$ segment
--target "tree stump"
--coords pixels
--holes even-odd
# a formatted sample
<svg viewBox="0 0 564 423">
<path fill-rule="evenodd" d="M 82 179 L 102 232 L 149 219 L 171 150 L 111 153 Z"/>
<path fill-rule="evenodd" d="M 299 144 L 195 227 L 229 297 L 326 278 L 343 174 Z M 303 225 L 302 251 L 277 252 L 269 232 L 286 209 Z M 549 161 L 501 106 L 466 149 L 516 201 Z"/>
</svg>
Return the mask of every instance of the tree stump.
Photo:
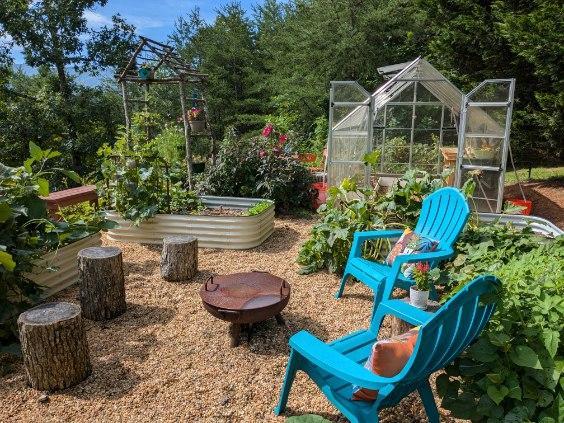
<svg viewBox="0 0 564 423">
<path fill-rule="evenodd" d="M 96 321 L 110 319 L 118 316 L 125 312 L 126 306 L 122 254 L 120 248 L 110 247 L 91 247 L 80 250 L 78 254 L 78 261 L 80 293 L 83 314 L 85 318 Z"/>
<path fill-rule="evenodd" d="M 391 320 L 390 321 L 390 327 L 391 325 L 390 333 L 390 337 L 402 334 L 408 331 L 414 327 L 414 326 L 400 319 L 395 316 L 389 316 Z M 437 311 L 440 307 L 440 304 L 435 301 L 429 300 L 427 304 L 427 308 L 425 311 L 433 313 Z M 404 302 L 409 303 L 409 297 L 405 297 L 400 299 L 400 300 Z"/>
<path fill-rule="evenodd" d="M 21 314 L 18 319 L 19 336 L 24 359 L 25 369 L 29 384 L 35 389 L 48 391 L 62 389 L 72 386 L 83 380 L 90 374 L 91 370 L 87 340 L 83 324 L 80 306 L 64 302 L 58 302 L 39 305 Z"/>
<path fill-rule="evenodd" d="M 198 245 L 197 238 L 190 236 L 185 236 L 179 235 L 177 236 L 168 236 L 163 239 L 163 245 L 161 259 L 161 276 L 168 281 L 181 281 L 190 279 L 197 273 L 198 267 Z"/>
</svg>

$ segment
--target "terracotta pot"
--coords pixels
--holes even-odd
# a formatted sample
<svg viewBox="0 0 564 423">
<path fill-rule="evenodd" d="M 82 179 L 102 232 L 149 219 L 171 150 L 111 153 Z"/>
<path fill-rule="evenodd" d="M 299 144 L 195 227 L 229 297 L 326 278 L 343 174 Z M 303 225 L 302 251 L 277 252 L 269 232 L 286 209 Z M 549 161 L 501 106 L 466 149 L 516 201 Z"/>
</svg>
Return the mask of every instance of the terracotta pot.
<svg viewBox="0 0 564 423">
<path fill-rule="evenodd" d="M 413 285 L 410 289 L 410 304 L 415 307 L 424 310 L 427 308 L 427 304 L 429 297 L 429 291 L 423 291 L 417 290 Z"/>
</svg>

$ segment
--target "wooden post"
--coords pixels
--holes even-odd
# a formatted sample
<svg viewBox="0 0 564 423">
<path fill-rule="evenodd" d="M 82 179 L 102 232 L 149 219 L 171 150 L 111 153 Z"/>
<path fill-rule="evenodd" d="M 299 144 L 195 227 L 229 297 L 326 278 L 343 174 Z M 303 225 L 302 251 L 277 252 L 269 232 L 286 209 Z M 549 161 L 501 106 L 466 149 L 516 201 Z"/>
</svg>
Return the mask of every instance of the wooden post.
<svg viewBox="0 0 564 423">
<path fill-rule="evenodd" d="M 100 320 L 111 319 L 124 313 L 126 309 L 124 278 L 122 263 L 122 254 L 120 249 L 115 247 L 91 247 L 80 250 L 78 254 L 78 260 L 80 295 L 84 317 L 93 320 Z"/>
<path fill-rule="evenodd" d="M 192 189 L 192 155 L 191 142 L 189 122 L 188 121 L 186 104 L 185 87 L 184 80 L 179 82 L 181 104 L 183 121 L 184 127 L 184 131 L 186 151 L 187 173 L 188 183 L 189 189 Z"/>
<path fill-rule="evenodd" d="M 91 370 L 87 340 L 81 315 L 81 308 L 77 305 L 64 302 L 42 304 L 21 314 L 18 319 L 19 334 L 27 378 L 30 385 L 35 389 L 48 391 L 62 389 L 72 386 L 83 380 L 90 374 Z"/>
<path fill-rule="evenodd" d="M 128 149 L 131 148 L 131 122 L 129 112 L 129 102 L 126 84 L 126 80 L 122 80 L 120 86 L 121 84 L 123 102 L 124 108 L 125 121 L 126 133 L 126 140 Z"/>
<path fill-rule="evenodd" d="M 196 274 L 198 269 L 198 248 L 197 237 L 177 235 L 164 237 L 161 258 L 161 276 L 168 281 L 183 281 L 188 280 Z"/>
</svg>

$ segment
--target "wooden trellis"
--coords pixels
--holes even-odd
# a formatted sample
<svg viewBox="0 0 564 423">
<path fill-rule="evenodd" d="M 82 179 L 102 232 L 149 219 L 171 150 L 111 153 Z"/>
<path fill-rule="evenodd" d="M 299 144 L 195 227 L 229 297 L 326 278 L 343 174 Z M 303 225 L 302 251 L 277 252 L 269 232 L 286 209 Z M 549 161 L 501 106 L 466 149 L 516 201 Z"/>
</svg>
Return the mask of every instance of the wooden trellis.
<svg viewBox="0 0 564 423">
<path fill-rule="evenodd" d="M 200 94 L 204 91 L 207 75 L 194 70 L 187 64 L 182 59 L 171 46 L 140 36 L 140 41 L 124 68 L 119 71 L 115 76 L 121 87 L 123 100 L 128 147 L 130 142 L 131 120 L 131 111 L 130 104 L 134 102 L 142 103 L 147 111 L 148 99 L 148 92 L 150 84 L 177 84 L 179 88 L 179 93 L 183 119 L 185 141 L 188 182 L 189 187 L 192 188 L 192 142 L 193 138 L 191 133 L 187 115 L 186 85 L 199 87 Z M 145 94 L 145 99 L 129 99 L 127 85 L 129 81 L 143 86 Z M 150 69 L 150 76 L 145 78 L 140 76 L 139 71 L 141 64 Z M 200 103 L 205 110 L 205 100 L 201 98 L 191 98 L 190 101 Z M 211 149 L 215 151 L 215 144 Z"/>
</svg>

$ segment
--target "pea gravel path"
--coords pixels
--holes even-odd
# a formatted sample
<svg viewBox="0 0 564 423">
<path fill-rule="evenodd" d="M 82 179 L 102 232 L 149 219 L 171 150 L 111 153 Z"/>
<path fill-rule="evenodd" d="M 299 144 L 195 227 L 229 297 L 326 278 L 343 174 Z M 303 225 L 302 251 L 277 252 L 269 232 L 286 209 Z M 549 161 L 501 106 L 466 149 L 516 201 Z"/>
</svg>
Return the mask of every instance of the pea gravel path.
<svg viewBox="0 0 564 423">
<path fill-rule="evenodd" d="M 94 373 L 78 386 L 51 394 L 48 402 L 39 402 L 40 393 L 26 386 L 22 363 L 16 362 L 12 373 L 0 378 L 0 422 L 96 421 L 115 422 L 183 421 L 188 422 L 283 422 L 285 417 L 275 417 L 272 413 L 283 378 L 288 352 L 287 342 L 292 333 L 305 328 L 324 340 L 330 340 L 365 326 L 369 320 L 372 296 L 368 289 L 357 283 L 349 286 L 343 299 L 337 302 L 333 297 L 338 281 L 337 276 L 323 273 L 306 276 L 298 275 L 295 260 L 300 244 L 306 239 L 313 219 L 277 219 L 275 232 L 261 247 L 244 251 L 199 249 L 199 275 L 189 283 L 164 282 L 159 273 L 160 249 L 155 246 L 113 243 L 123 249 L 128 309 L 124 315 L 104 323 L 85 321 Z M 258 324 L 250 344 L 243 336 L 239 348 L 230 348 L 226 323 L 214 319 L 202 308 L 198 292 L 200 286 L 211 274 L 238 272 L 252 270 L 267 270 L 286 279 L 292 286 L 292 297 L 283 314 L 288 327 L 278 326 L 274 319 Z M 329 403 L 311 381 L 299 372 L 288 402 L 288 414 L 317 413 L 333 421 L 346 421 Z M 379 413 L 383 422 L 427 422 L 418 396 L 413 394 L 397 406 Z M 77 290 L 74 286 L 53 299 L 77 302 Z M 442 412 L 444 421 L 455 421 Z"/>
</svg>

